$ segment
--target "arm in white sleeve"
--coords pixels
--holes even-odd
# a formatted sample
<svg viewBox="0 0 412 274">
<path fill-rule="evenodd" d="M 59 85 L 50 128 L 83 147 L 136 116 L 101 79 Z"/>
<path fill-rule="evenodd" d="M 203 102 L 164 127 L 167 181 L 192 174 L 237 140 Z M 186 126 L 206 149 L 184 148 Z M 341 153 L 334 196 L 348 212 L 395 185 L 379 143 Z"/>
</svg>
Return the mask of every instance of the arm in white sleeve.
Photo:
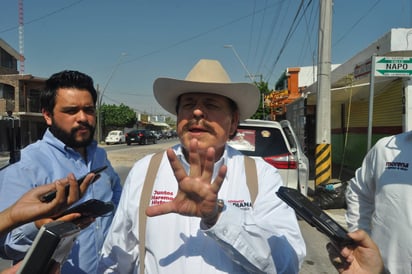
<svg viewBox="0 0 412 274">
<path fill-rule="evenodd" d="M 250 211 L 242 210 L 233 206 L 229 205 L 221 215 L 217 223 L 211 228 L 205 231 L 206 234 L 216 240 L 230 257 L 250 273 L 299 273 L 299 259 L 294 249 L 285 237 L 281 235 L 274 235 L 272 231 L 268 231 L 258 226 L 255 221 L 253 215 Z M 292 210 L 291 215 L 294 214 Z"/>
<path fill-rule="evenodd" d="M 346 219 L 348 226 L 350 232 L 359 229 L 364 229 L 369 235 L 371 232 L 371 218 L 375 208 L 374 202 L 376 186 L 375 187 L 376 171 L 374 170 L 376 158 L 376 151 L 373 147 L 365 157 L 361 166 L 355 173 L 355 177 L 350 180 L 346 192 L 346 202 L 347 204 Z"/>
<path fill-rule="evenodd" d="M 101 255 L 99 260 L 97 273 L 132 273 L 132 271 L 135 267 L 135 263 L 138 258 L 138 250 L 136 247 L 139 243 L 133 232 L 135 229 L 137 232 L 137 228 L 133 226 L 129 217 L 128 216 L 127 204 L 129 202 L 129 192 L 125 191 L 122 194 L 117 210 L 106 238 L 103 245 Z M 129 184 L 129 176 L 126 180 L 125 185 Z M 139 214 L 136 211 L 136 216 Z"/>
<path fill-rule="evenodd" d="M 244 210 L 231 205 L 226 205 L 226 210 L 222 212 L 216 224 L 204 233 L 215 239 L 235 262 L 251 273 L 298 273 L 302 262 L 306 254 L 306 247 L 294 211 L 275 195 L 277 190 L 283 183 L 277 170 L 266 164 L 262 166 L 258 166 L 259 174 L 259 193 L 252 210 Z"/>
</svg>

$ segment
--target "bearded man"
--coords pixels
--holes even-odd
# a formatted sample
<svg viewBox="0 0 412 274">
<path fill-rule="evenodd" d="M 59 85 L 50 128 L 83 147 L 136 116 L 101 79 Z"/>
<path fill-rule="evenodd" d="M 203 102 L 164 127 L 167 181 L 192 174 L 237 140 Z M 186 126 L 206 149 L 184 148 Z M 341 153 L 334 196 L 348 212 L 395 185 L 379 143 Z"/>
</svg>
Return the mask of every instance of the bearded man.
<svg viewBox="0 0 412 274">
<path fill-rule="evenodd" d="M 41 95 L 40 101 L 42 113 L 48 127 L 41 140 L 29 145 L 22 150 L 20 161 L 2 170 L 0 174 L 0 210 L 7 208 L 22 196 L 27 191 L 37 186 L 49 183 L 73 173 L 78 178 L 99 167 L 108 166 L 106 170 L 98 175 L 82 197 L 75 205 L 90 199 L 98 199 L 106 202 L 111 201 L 117 206 L 120 199 L 122 188 L 118 174 L 115 172 L 108 159 L 105 150 L 97 146 L 97 142 L 93 140 L 96 122 L 96 109 L 97 93 L 91 77 L 78 71 L 63 71 L 53 75 L 47 80 L 45 89 Z M 90 273 L 95 273 L 100 250 L 112 220 L 112 216 L 104 216 L 98 218 L 90 225 L 82 230 L 77 239 L 66 262 L 62 266 L 61 273 L 79 274 Z M 50 221 L 50 219 L 44 219 L 21 226 L 10 232 L 1 244 L 0 254 L 3 258 L 12 260 L 16 263 L 24 258 L 42 224 Z"/>
</svg>

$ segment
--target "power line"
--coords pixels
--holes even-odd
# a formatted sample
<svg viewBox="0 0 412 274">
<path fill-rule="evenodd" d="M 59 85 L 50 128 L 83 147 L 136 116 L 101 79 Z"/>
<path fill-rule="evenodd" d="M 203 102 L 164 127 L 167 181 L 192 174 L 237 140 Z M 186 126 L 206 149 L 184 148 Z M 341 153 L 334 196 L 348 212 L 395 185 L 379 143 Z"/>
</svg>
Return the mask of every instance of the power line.
<svg viewBox="0 0 412 274">
<path fill-rule="evenodd" d="M 270 79 L 277 64 L 284 51 L 285 50 L 287 45 L 300 22 L 308 7 L 311 3 L 313 1 L 309 0 L 309 1 L 304 10 L 302 15 L 301 16 L 298 21 L 298 16 L 302 9 L 304 2 L 304 0 L 302 0 L 299 6 L 291 25 L 282 45 L 280 50 L 275 60 L 275 61 L 270 70 L 267 77 L 264 78 L 269 79 Z"/>
<path fill-rule="evenodd" d="M 74 6 L 79 4 L 80 3 L 86 1 L 84 0 L 79 0 L 77 1 L 72 3 L 68 5 L 51 12 L 37 18 L 24 22 L 25 25 L 33 23 L 39 21 L 56 14 L 61 12 Z M 0 34 L 3 33 L 19 28 L 18 24 L 17 26 L 10 27 L 6 29 L 0 31 Z"/>
<path fill-rule="evenodd" d="M 334 46 L 342 41 L 357 25 L 370 14 L 371 11 L 378 5 L 381 0 L 377 0 L 363 15 L 361 15 L 359 19 L 342 35 L 333 45 Z"/>
<path fill-rule="evenodd" d="M 262 71 L 263 63 L 263 62 L 267 60 L 267 56 L 271 56 L 272 55 L 268 53 L 270 46 L 270 42 L 272 39 L 275 33 L 274 31 L 276 26 L 278 25 L 278 21 L 283 22 L 282 18 L 279 15 L 281 12 L 285 3 L 287 3 L 291 6 L 291 1 L 282 1 L 279 8 L 277 9 L 277 13 L 273 15 L 273 19 L 272 21 L 271 28 L 269 29 L 273 30 L 266 36 L 266 42 L 264 46 L 262 55 L 258 64 L 257 71 Z M 286 17 L 286 12 L 281 14 L 285 17 Z M 262 24 L 261 28 L 263 28 L 263 17 L 262 20 Z"/>
<path fill-rule="evenodd" d="M 271 5 L 271 6 L 260 9 L 239 17 L 220 25 L 218 25 L 207 30 L 199 33 L 192 36 L 170 44 L 164 47 L 156 49 L 152 51 L 134 58 L 130 59 L 126 62 L 122 63 L 131 63 L 141 59 L 145 57 L 150 56 L 163 51 L 169 49 L 173 48 L 185 43 L 196 39 L 223 28 L 236 23 L 250 17 L 260 13 L 264 11 L 268 8 L 274 7 L 276 5 Z"/>
</svg>

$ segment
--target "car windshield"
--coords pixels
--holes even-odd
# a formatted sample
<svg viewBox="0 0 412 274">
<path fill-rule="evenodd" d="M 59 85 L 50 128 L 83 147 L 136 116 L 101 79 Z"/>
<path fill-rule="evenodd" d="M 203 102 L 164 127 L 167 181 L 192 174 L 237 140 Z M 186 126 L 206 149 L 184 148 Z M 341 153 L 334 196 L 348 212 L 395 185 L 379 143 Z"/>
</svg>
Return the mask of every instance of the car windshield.
<svg viewBox="0 0 412 274">
<path fill-rule="evenodd" d="M 238 128 L 238 134 L 233 140 L 229 141 L 229 144 L 239 150 L 244 154 L 248 156 L 252 156 L 267 157 L 282 154 L 288 153 L 288 149 L 283 137 L 279 129 L 275 128 L 270 128 L 254 127 L 250 126 L 244 127 L 240 125 Z"/>
<path fill-rule="evenodd" d="M 110 134 L 110 136 L 114 136 L 118 135 L 118 132 L 110 132 L 109 136 Z"/>
</svg>

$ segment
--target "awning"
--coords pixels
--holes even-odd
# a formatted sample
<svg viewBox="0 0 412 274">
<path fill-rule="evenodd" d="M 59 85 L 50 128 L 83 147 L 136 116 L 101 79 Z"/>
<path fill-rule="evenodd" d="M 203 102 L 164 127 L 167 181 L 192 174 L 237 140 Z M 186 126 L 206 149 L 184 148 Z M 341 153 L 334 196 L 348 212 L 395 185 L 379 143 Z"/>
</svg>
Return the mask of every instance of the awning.
<svg viewBox="0 0 412 274">
<path fill-rule="evenodd" d="M 159 122 L 155 122 L 152 121 L 148 123 L 151 124 L 155 126 L 162 127 L 170 128 L 170 127 L 167 123 Z"/>
</svg>

